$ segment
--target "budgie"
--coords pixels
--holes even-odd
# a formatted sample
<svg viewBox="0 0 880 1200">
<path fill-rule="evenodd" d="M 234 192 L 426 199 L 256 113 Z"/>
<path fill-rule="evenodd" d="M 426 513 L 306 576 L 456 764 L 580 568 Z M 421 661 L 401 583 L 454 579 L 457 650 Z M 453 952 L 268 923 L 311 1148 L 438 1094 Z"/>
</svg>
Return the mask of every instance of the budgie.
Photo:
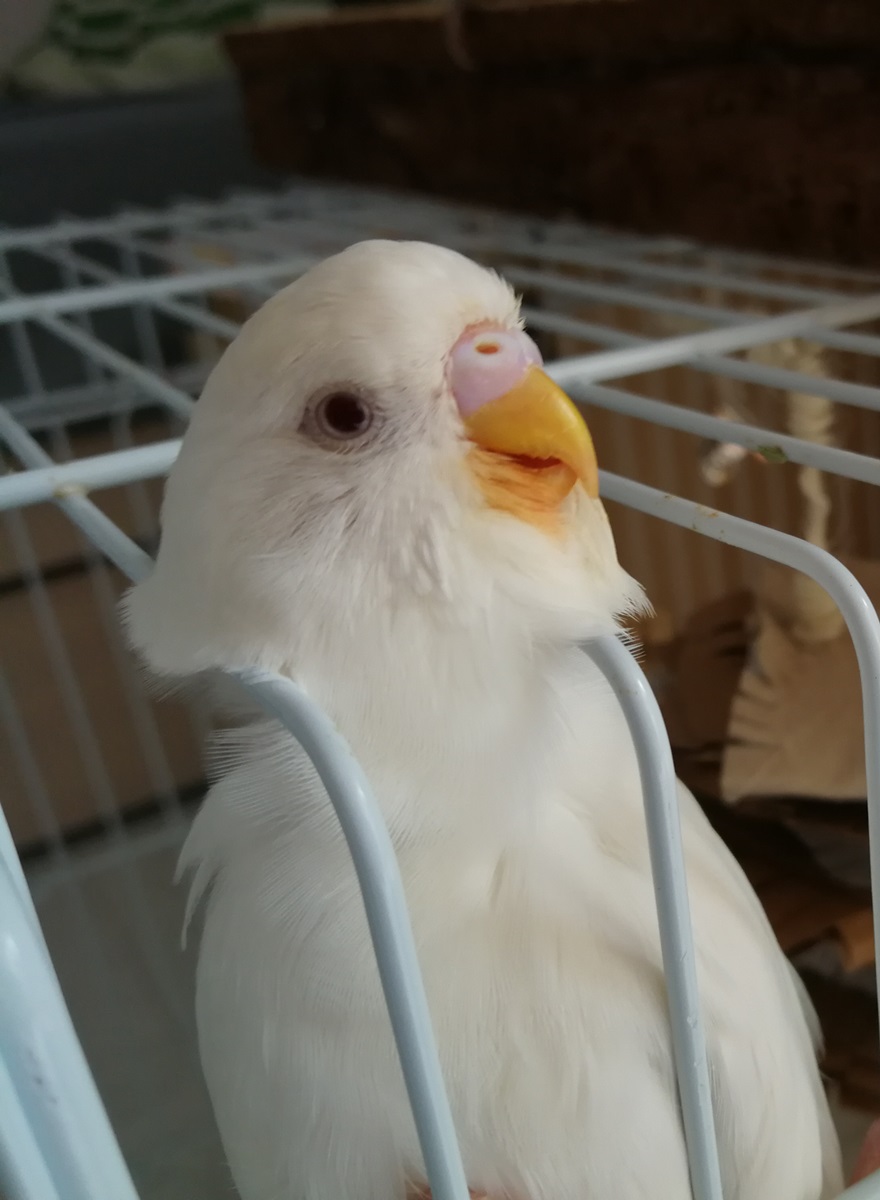
<svg viewBox="0 0 880 1200">
<path fill-rule="evenodd" d="M 577 643 L 620 628 L 644 603 L 642 590 L 619 564 L 598 489 L 597 457 L 585 419 L 545 371 L 510 287 L 496 274 L 443 247 L 369 240 L 322 262 L 267 302 L 244 326 L 209 377 L 167 484 L 156 568 L 126 598 L 130 638 L 153 674 L 173 682 L 256 665 L 295 679 L 335 722 L 372 782 L 396 850 L 469 1187 L 490 1200 L 688 1200 L 691 1194 L 677 1095 L 639 776 L 628 726 L 607 683 Z M 190 911 L 203 908 L 196 1000 L 201 1059 L 229 1163 L 242 1200 L 398 1200 L 427 1194 L 427 1183 L 353 868 L 327 796 L 302 749 L 272 721 L 256 718 L 223 737 L 217 778 L 194 823 L 181 859 L 191 881 Z M 828 1200 L 842 1189 L 840 1152 L 817 1066 L 818 1029 L 811 1006 L 744 875 L 683 785 L 680 803 L 725 1200 Z"/>
</svg>

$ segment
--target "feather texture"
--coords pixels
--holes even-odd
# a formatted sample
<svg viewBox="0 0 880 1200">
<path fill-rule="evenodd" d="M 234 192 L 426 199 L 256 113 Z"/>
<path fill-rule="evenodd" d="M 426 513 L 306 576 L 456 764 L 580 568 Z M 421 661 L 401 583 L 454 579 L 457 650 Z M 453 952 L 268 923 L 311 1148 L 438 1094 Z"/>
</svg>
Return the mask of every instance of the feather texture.
<svg viewBox="0 0 880 1200">
<path fill-rule="evenodd" d="M 279 295 L 249 324 L 206 388 L 168 487 L 157 570 L 128 599 L 131 634 L 150 666 L 165 676 L 257 663 L 296 678 L 342 730 L 374 786 L 396 848 L 469 1184 L 493 1200 L 688 1200 L 690 1192 L 670 1048 L 669 1024 L 637 764 L 628 729 L 613 694 L 575 640 L 617 630 L 620 616 L 642 603 L 640 590 L 619 567 L 603 507 L 576 488 L 561 510 L 565 534 L 558 538 L 486 506 L 467 471 L 468 446 L 444 382 L 444 359 L 462 331 L 478 320 L 517 326 L 515 299 L 499 280 L 450 252 L 423 246 L 371 243 L 345 252 Z M 197 999 L 201 1054 L 223 1139 L 243 1200 L 411 1200 L 426 1180 L 352 865 L 323 789 L 303 752 L 272 722 L 257 721 L 221 740 L 217 780 L 192 828 L 180 867 L 193 875 L 190 908 L 204 907 Z M 684 787 L 680 794 L 699 976 L 707 1026 L 725 1200 L 830 1200 L 842 1186 L 839 1151 L 816 1064 L 816 1019 L 743 874 Z M 355 449 L 334 452 L 310 442 L 302 420 L 316 394 L 344 383 L 375 403 L 378 430 Z"/>
</svg>

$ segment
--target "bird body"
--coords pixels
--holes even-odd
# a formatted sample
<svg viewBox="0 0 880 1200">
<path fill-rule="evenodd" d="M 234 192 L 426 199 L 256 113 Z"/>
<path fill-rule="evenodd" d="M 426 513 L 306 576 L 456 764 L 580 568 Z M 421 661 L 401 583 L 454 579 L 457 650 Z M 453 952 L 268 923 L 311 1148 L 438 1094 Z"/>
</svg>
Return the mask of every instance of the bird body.
<svg viewBox="0 0 880 1200">
<path fill-rule="evenodd" d="M 447 250 L 409 244 L 365 243 L 329 261 L 282 293 L 248 324 L 207 385 L 168 487 L 157 570 L 129 596 L 128 615 L 134 642 L 158 674 L 183 677 L 219 667 L 262 666 L 292 676 L 333 719 L 371 780 L 396 850 L 469 1186 L 493 1200 L 689 1200 L 689 1193 L 638 768 L 628 727 L 609 686 L 576 642 L 618 630 L 619 617 L 641 604 L 640 590 L 619 566 L 596 488 L 593 453 L 519 328 L 516 301 L 499 279 Z M 197 1000 L 201 1055 L 224 1145 L 243 1200 L 399 1200 L 424 1193 L 425 1176 L 352 863 L 326 796 L 304 752 L 279 727 L 260 719 L 223 737 L 218 747 L 218 778 L 194 824 L 181 863 L 193 876 L 190 910 L 205 901 Z M 813 1013 L 745 877 L 686 789 L 680 787 L 681 813 L 725 1200 L 830 1200 L 842 1187 L 839 1150 L 817 1070 Z"/>
</svg>

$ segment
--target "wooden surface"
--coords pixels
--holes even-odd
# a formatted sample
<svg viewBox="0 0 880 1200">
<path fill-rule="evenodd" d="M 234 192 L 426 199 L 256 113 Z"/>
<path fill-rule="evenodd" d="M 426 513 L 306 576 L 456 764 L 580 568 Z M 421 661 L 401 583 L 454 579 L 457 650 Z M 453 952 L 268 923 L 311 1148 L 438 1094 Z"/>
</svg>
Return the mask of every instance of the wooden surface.
<svg viewBox="0 0 880 1200">
<path fill-rule="evenodd" d="M 201 750 L 193 724 L 182 704 L 173 700 L 157 701 L 143 690 L 143 675 L 130 655 L 114 608 L 128 584 L 110 565 L 99 581 L 90 572 L 82 537 L 65 515 L 48 503 L 13 513 L 0 529 L 0 659 L 19 725 L 14 737 L 10 728 L 0 733 L 0 779 L 3 789 L 3 809 L 16 844 L 22 852 L 50 844 L 59 829 L 65 836 L 93 828 L 106 815 L 100 787 L 105 783 L 120 811 L 137 810 L 156 801 L 163 788 L 143 743 L 146 728 L 160 741 L 170 781 L 182 791 L 199 787 L 204 775 Z M 127 487 L 102 489 L 95 498 L 102 511 L 132 538 L 143 533 Z M 110 451 L 116 446 L 108 431 L 96 427 L 72 431 L 71 447 L 78 458 Z M 144 418 L 133 426 L 134 441 L 141 445 L 168 436 L 166 422 Z M 151 511 L 157 511 L 164 481 L 157 479 L 142 484 L 142 495 Z M 89 754 L 74 715 L 81 707 L 95 737 L 94 753 Z M 22 556 L 23 543 L 29 544 L 41 583 L 39 589 Z M 58 665 L 63 652 L 76 684 L 73 698 Z M 43 788 L 51 806 L 51 820 L 35 799 Z M 107 585 L 106 611 L 98 600 L 102 585 Z M 64 646 L 60 649 L 51 640 L 53 629 Z"/>
<path fill-rule="evenodd" d="M 841 967 L 846 971 L 854 971 L 874 961 L 874 951 L 870 893 L 866 888 L 848 885 L 834 878 L 818 864 L 808 848 L 792 829 L 766 816 L 750 816 L 703 799 L 704 808 L 717 831 L 738 859 L 762 903 L 782 949 L 791 956 L 818 943 L 831 942 L 836 946 Z M 867 838 L 862 842 L 867 857 Z"/>
<path fill-rule="evenodd" d="M 407 188 L 553 215 L 565 211 L 612 224 L 804 255 L 880 263 L 880 70 L 880 6 L 872 0 L 697 3 L 693 0 L 601 0 L 528 4 L 495 1 L 466 8 L 462 35 L 474 70 L 461 69 L 453 59 L 446 8 L 436 4 L 351 10 L 279 29 L 240 31 L 227 39 L 238 70 L 255 149 L 266 164 L 316 175 Z"/>
<path fill-rule="evenodd" d="M 877 1005 L 875 998 L 865 991 L 845 986 L 814 973 L 804 973 L 803 978 L 817 1011 L 825 1039 L 825 1051 L 822 1063 L 823 1072 L 838 1085 L 840 1101 L 846 1105 L 875 1112 L 880 1110 L 880 1056 L 878 1052 Z"/>
<path fill-rule="evenodd" d="M 727 733 L 729 708 L 748 649 L 746 622 L 752 603 L 747 593 L 736 593 L 701 609 L 673 642 L 646 646 L 644 665 L 650 676 L 662 681 L 660 700 L 670 734 L 678 775 L 695 792 L 714 827 L 740 862 L 762 903 L 783 950 L 790 956 L 821 943 L 834 945 L 842 972 L 854 972 L 874 961 L 873 925 L 869 889 L 842 881 L 818 862 L 812 848 L 825 842 L 847 846 L 847 859 L 868 866 L 867 810 L 864 803 L 825 802 L 794 796 L 782 799 L 757 796 L 732 808 L 719 800 L 720 757 Z"/>
</svg>

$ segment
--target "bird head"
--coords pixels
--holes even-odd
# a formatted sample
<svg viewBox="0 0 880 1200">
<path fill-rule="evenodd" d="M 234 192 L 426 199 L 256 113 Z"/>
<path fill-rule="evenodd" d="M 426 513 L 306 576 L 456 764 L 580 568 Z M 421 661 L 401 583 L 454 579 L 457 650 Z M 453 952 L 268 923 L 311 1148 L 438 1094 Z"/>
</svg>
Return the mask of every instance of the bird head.
<svg viewBox="0 0 880 1200">
<path fill-rule="evenodd" d="M 272 298 L 246 323 L 206 383 L 168 482 L 162 512 L 162 536 L 155 571 L 128 595 L 127 613 L 133 641 L 156 672 L 173 677 L 216 667 L 260 666 L 289 671 L 315 645 L 386 636 L 408 612 L 440 628 L 513 629 L 532 639 L 576 638 L 614 629 L 616 616 L 637 602 L 638 588 L 619 567 L 599 494 L 596 458 L 589 430 L 576 407 L 544 371 L 539 351 L 522 327 L 517 299 L 500 277 L 447 249 L 425 244 L 369 241 L 327 259 Z"/>
</svg>

